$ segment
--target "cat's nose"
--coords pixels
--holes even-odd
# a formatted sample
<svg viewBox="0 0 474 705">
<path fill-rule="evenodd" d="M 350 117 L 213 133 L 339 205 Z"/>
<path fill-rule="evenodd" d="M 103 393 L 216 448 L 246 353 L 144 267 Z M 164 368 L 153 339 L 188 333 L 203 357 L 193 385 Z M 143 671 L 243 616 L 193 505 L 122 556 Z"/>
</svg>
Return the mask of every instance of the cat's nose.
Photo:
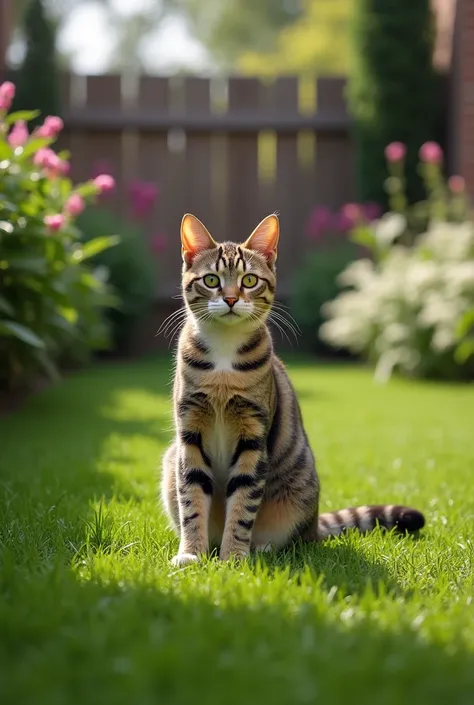
<svg viewBox="0 0 474 705">
<path fill-rule="evenodd" d="M 224 301 L 227 303 L 230 308 L 232 308 L 237 301 L 238 299 L 235 297 L 224 297 Z"/>
</svg>

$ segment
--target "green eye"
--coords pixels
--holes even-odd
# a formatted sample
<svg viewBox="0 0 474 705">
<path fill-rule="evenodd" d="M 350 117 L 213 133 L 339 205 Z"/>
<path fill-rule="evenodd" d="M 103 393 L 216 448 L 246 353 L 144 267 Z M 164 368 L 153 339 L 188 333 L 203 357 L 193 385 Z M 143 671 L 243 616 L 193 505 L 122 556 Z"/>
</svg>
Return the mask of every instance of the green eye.
<svg viewBox="0 0 474 705">
<path fill-rule="evenodd" d="M 218 276 L 213 274 L 209 274 L 205 275 L 203 280 L 205 285 L 210 288 L 217 288 L 220 284 L 220 280 Z"/>
<path fill-rule="evenodd" d="M 247 287 L 245 288 L 250 288 L 254 287 L 257 283 L 258 282 L 258 278 L 256 275 L 252 274 L 247 274 L 243 276 L 242 281 L 242 286 Z"/>
</svg>

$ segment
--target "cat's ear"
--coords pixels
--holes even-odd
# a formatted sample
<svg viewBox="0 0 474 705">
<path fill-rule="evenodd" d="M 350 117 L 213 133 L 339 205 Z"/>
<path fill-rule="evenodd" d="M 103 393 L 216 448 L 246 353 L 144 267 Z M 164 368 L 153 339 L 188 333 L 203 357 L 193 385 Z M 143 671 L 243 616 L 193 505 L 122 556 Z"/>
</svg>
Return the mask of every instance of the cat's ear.
<svg viewBox="0 0 474 705">
<path fill-rule="evenodd" d="M 263 255 L 270 264 L 274 263 L 277 257 L 277 249 L 279 238 L 279 219 L 274 213 L 263 219 L 255 229 L 247 240 L 243 245 L 244 248 L 256 251 Z"/>
<path fill-rule="evenodd" d="M 191 265 L 196 255 L 205 250 L 217 247 L 217 243 L 213 239 L 207 229 L 198 218 L 191 214 L 185 214 L 181 223 L 181 233 L 182 253 L 183 259 L 188 266 Z"/>
</svg>

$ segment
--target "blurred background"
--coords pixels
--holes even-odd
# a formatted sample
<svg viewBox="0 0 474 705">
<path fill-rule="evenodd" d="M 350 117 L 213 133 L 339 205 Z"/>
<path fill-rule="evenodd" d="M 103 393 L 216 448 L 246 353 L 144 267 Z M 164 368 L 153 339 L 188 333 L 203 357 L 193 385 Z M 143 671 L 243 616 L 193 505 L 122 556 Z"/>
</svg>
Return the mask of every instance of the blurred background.
<svg viewBox="0 0 474 705">
<path fill-rule="evenodd" d="M 473 238 L 454 233 L 472 222 L 469 200 L 474 191 L 474 6 L 468 0 L 275 0 L 0 0 L 0 73 L 17 85 L 13 109 L 34 110 L 64 119 L 57 149 L 69 151 L 72 183 L 106 173 L 113 177 L 116 187 L 79 215 L 77 223 L 84 239 L 118 233 L 122 243 L 99 254 L 93 263 L 103 268 L 122 303 L 108 315 L 114 328 L 111 350 L 118 354 L 139 354 L 169 346 L 166 336 L 154 337 L 161 321 L 175 308 L 180 276 L 179 222 L 184 212 L 197 214 L 217 240 L 243 240 L 268 212 L 279 211 L 282 231 L 279 259 L 279 299 L 288 306 L 302 331 L 300 349 L 320 354 L 357 354 L 375 361 L 383 377 L 395 369 L 420 376 L 471 376 L 473 289 Z M 464 236 L 464 246 L 449 255 L 449 247 Z M 447 258 L 455 269 L 446 271 Z M 350 265 L 349 274 L 338 277 Z"/>
</svg>

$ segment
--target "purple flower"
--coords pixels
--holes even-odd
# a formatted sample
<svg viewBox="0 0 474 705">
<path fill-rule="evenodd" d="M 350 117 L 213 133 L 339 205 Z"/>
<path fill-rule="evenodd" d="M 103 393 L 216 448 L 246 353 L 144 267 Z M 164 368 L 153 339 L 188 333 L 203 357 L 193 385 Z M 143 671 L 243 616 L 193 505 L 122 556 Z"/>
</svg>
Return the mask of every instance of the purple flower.
<svg viewBox="0 0 474 705">
<path fill-rule="evenodd" d="M 133 216 L 137 219 L 141 219 L 145 217 L 150 213 L 154 206 L 158 197 L 158 190 L 155 184 L 151 182 L 139 181 L 138 180 L 132 182 L 129 187 L 129 193 L 131 201 Z"/>
<path fill-rule="evenodd" d="M 308 220 L 306 228 L 307 236 L 313 239 L 317 239 L 333 227 L 334 223 L 334 216 L 331 210 L 323 205 L 318 207 L 314 208 Z"/>
</svg>

